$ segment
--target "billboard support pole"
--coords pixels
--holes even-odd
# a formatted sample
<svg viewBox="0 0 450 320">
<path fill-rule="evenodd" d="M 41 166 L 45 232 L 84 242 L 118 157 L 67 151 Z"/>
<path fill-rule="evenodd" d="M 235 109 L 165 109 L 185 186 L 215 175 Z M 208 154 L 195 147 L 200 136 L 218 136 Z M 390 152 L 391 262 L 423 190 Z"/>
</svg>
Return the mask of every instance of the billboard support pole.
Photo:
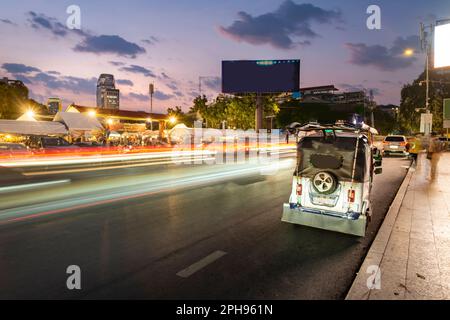
<svg viewBox="0 0 450 320">
<path fill-rule="evenodd" d="M 258 132 L 262 129 L 263 115 L 263 101 L 262 96 L 261 94 L 257 94 L 256 97 L 256 102 L 255 121 L 255 131 Z"/>
</svg>

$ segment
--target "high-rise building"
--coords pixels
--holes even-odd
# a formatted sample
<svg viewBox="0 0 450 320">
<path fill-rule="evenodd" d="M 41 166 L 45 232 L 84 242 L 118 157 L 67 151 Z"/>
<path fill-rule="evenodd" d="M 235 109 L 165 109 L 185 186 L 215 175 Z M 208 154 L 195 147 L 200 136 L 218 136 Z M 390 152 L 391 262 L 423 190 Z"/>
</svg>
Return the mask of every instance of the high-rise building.
<svg viewBox="0 0 450 320">
<path fill-rule="evenodd" d="M 97 85 L 97 108 L 114 109 L 119 109 L 120 105 L 120 90 L 115 88 L 115 83 L 114 76 L 110 74 L 101 74 L 98 80 Z"/>
<path fill-rule="evenodd" d="M 47 106 L 48 110 L 51 114 L 55 114 L 58 112 L 62 111 L 62 104 L 60 99 L 58 98 L 49 98 L 47 101 Z"/>
</svg>

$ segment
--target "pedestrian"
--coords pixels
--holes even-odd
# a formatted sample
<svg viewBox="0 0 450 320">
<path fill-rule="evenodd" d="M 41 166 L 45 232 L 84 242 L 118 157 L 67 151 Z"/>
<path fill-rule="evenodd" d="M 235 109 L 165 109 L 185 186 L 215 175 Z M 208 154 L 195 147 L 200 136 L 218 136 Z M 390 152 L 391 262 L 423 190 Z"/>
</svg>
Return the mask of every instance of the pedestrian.
<svg viewBox="0 0 450 320">
<path fill-rule="evenodd" d="M 431 133 L 431 137 L 429 145 L 427 152 L 427 157 L 431 162 L 430 176 L 431 180 L 435 180 L 439 161 L 441 154 L 443 150 L 441 141 L 440 141 L 435 132 Z"/>
</svg>

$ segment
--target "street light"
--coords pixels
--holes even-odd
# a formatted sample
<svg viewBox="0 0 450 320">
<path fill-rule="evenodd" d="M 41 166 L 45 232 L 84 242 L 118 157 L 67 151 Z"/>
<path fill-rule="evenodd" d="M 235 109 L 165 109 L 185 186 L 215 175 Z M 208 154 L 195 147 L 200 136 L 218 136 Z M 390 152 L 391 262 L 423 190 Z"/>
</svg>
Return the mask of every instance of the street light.
<svg viewBox="0 0 450 320">
<path fill-rule="evenodd" d="M 155 84 L 151 83 L 149 85 L 150 104 L 150 114 L 152 114 L 153 110 L 153 97 L 155 90 L 154 85 Z M 150 118 L 150 128 L 152 132 L 153 130 L 153 124 Z M 148 120 L 147 122 L 149 122 Z"/>
<path fill-rule="evenodd" d="M 35 112 L 32 110 L 28 110 L 26 113 L 28 117 L 34 118 L 33 117 L 35 116 Z"/>
<path fill-rule="evenodd" d="M 91 117 L 95 117 L 97 113 L 95 112 L 97 111 L 92 110 L 88 112 L 88 115 Z"/>
<path fill-rule="evenodd" d="M 109 125 L 112 125 L 113 124 L 113 120 L 109 118 L 107 121 L 108 126 Z"/>
<path fill-rule="evenodd" d="M 407 49 L 405 49 L 403 54 L 405 55 L 403 56 L 410 57 L 414 55 L 414 50 L 409 48 Z"/>
<path fill-rule="evenodd" d="M 175 116 L 171 116 L 169 119 L 169 124 L 170 122 L 173 126 L 177 121 L 177 118 Z"/>
</svg>

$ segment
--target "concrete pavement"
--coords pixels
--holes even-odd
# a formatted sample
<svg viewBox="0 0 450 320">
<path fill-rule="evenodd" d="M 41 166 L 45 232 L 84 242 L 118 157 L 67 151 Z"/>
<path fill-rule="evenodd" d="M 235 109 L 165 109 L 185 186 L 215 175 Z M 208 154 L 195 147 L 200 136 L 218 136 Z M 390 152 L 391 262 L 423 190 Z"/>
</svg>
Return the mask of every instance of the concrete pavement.
<svg viewBox="0 0 450 320">
<path fill-rule="evenodd" d="M 438 166 L 438 173 L 435 180 L 430 180 L 430 162 L 426 158 L 424 153 L 420 155 L 415 169 L 411 168 L 400 189 L 371 247 L 347 296 L 347 300 L 425 300 L 450 299 L 450 153 L 443 153 Z"/>
</svg>

